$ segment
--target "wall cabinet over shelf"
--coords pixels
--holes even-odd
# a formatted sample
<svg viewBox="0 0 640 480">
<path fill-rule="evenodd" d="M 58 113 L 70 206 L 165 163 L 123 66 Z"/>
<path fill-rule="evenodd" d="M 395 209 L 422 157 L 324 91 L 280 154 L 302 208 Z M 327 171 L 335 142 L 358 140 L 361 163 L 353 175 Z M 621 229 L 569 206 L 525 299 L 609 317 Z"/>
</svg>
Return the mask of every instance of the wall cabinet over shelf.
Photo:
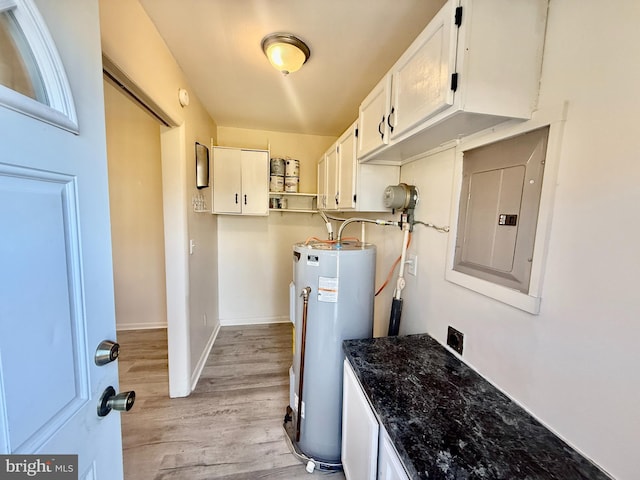
<svg viewBox="0 0 640 480">
<path fill-rule="evenodd" d="M 268 215 L 269 152 L 265 150 L 255 150 L 213 146 L 213 168 L 210 169 L 212 177 L 210 183 L 212 187 L 212 213 L 217 214 L 252 215 Z"/>
<path fill-rule="evenodd" d="M 511 0 L 449 0 L 361 104 L 359 111 L 360 135 L 358 142 L 358 159 L 365 162 L 398 163 L 445 143 L 479 131 L 510 119 L 529 119 L 536 106 L 547 12 L 547 0 L 526 0 L 515 2 Z"/>
</svg>

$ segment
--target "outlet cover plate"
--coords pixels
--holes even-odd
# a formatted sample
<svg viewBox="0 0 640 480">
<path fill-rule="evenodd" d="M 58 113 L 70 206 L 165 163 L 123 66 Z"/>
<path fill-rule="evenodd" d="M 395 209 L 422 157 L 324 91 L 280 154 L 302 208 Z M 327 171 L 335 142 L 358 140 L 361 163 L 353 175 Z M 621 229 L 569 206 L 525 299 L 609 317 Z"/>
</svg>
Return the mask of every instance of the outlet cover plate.
<svg viewBox="0 0 640 480">
<path fill-rule="evenodd" d="M 449 325 L 447 333 L 447 345 L 449 346 L 459 354 L 462 355 L 463 350 L 464 334 L 461 332 L 450 326 Z"/>
</svg>

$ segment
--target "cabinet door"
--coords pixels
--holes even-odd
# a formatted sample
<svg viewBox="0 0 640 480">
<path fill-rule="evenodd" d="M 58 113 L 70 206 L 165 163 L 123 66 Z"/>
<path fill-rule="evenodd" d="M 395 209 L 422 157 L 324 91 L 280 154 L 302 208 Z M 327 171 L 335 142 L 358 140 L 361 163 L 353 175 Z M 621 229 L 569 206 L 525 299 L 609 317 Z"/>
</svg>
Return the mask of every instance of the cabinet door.
<svg viewBox="0 0 640 480">
<path fill-rule="evenodd" d="M 346 480 L 376 480 L 378 449 L 378 435 L 379 427 L 377 421 L 356 377 L 346 359 L 344 363 L 343 391 L 342 443 L 341 456 Z"/>
<path fill-rule="evenodd" d="M 388 143 L 389 139 L 387 119 L 388 109 L 390 102 L 390 97 L 391 75 L 386 75 L 382 80 L 363 101 L 360 106 L 358 121 L 359 126 L 358 147 L 358 158 L 362 158 L 378 150 Z"/>
<path fill-rule="evenodd" d="M 355 208 L 355 202 L 354 198 L 356 183 L 356 139 L 355 132 L 357 127 L 353 124 L 339 139 L 337 144 L 338 154 L 338 184 L 337 193 L 338 197 L 337 208 L 340 210 Z"/>
<path fill-rule="evenodd" d="M 327 209 L 334 210 L 337 208 L 338 191 L 338 163 L 337 148 L 335 144 L 327 152 L 325 157 L 326 161 L 326 195 Z"/>
<path fill-rule="evenodd" d="M 241 213 L 241 202 L 240 198 L 242 185 L 241 184 L 241 153 L 240 149 L 219 148 L 217 147 L 213 149 L 212 190 L 212 203 L 213 213 Z"/>
<path fill-rule="evenodd" d="M 410 480 L 385 430 L 383 427 L 380 431 L 380 435 L 377 480 Z"/>
<path fill-rule="evenodd" d="M 327 208 L 327 198 L 326 179 L 327 175 L 326 166 L 326 155 L 323 155 L 318 162 L 317 185 L 317 204 L 319 209 L 323 210 Z"/>
<path fill-rule="evenodd" d="M 392 82 L 391 107 L 389 115 L 390 135 L 393 140 L 411 128 L 453 104 L 454 100 L 454 93 L 451 76 L 455 69 L 457 37 L 457 28 L 455 24 L 455 12 L 456 2 L 450 0 L 439 12 L 411 46 L 392 68 Z"/>
<path fill-rule="evenodd" d="M 269 172 L 269 153 L 265 151 L 241 150 L 242 180 L 241 210 L 243 215 L 268 215 L 268 210 L 269 194 L 268 190 Z"/>
</svg>

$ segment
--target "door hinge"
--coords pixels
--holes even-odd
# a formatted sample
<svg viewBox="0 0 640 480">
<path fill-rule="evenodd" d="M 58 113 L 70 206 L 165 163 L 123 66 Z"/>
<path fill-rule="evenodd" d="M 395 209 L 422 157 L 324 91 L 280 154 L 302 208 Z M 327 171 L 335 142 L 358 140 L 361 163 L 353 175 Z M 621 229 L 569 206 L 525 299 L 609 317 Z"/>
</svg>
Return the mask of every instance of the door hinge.
<svg viewBox="0 0 640 480">
<path fill-rule="evenodd" d="M 458 73 L 453 73 L 451 76 L 451 90 L 455 92 L 456 90 L 457 92 L 458 82 Z"/>
<path fill-rule="evenodd" d="M 459 27 L 461 26 L 462 20 L 463 7 L 460 6 L 456 8 L 455 13 L 455 25 Z"/>
</svg>

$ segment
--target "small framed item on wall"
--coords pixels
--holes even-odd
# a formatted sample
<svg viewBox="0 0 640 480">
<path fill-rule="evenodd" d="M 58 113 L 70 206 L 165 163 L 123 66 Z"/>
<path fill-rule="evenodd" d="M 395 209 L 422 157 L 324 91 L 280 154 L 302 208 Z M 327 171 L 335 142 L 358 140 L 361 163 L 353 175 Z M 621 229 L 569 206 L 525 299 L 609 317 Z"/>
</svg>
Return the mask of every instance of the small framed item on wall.
<svg viewBox="0 0 640 480">
<path fill-rule="evenodd" d="M 205 188 L 209 186 L 209 151 L 206 146 L 196 142 L 195 145 L 196 181 L 196 187 L 199 189 Z"/>
</svg>

